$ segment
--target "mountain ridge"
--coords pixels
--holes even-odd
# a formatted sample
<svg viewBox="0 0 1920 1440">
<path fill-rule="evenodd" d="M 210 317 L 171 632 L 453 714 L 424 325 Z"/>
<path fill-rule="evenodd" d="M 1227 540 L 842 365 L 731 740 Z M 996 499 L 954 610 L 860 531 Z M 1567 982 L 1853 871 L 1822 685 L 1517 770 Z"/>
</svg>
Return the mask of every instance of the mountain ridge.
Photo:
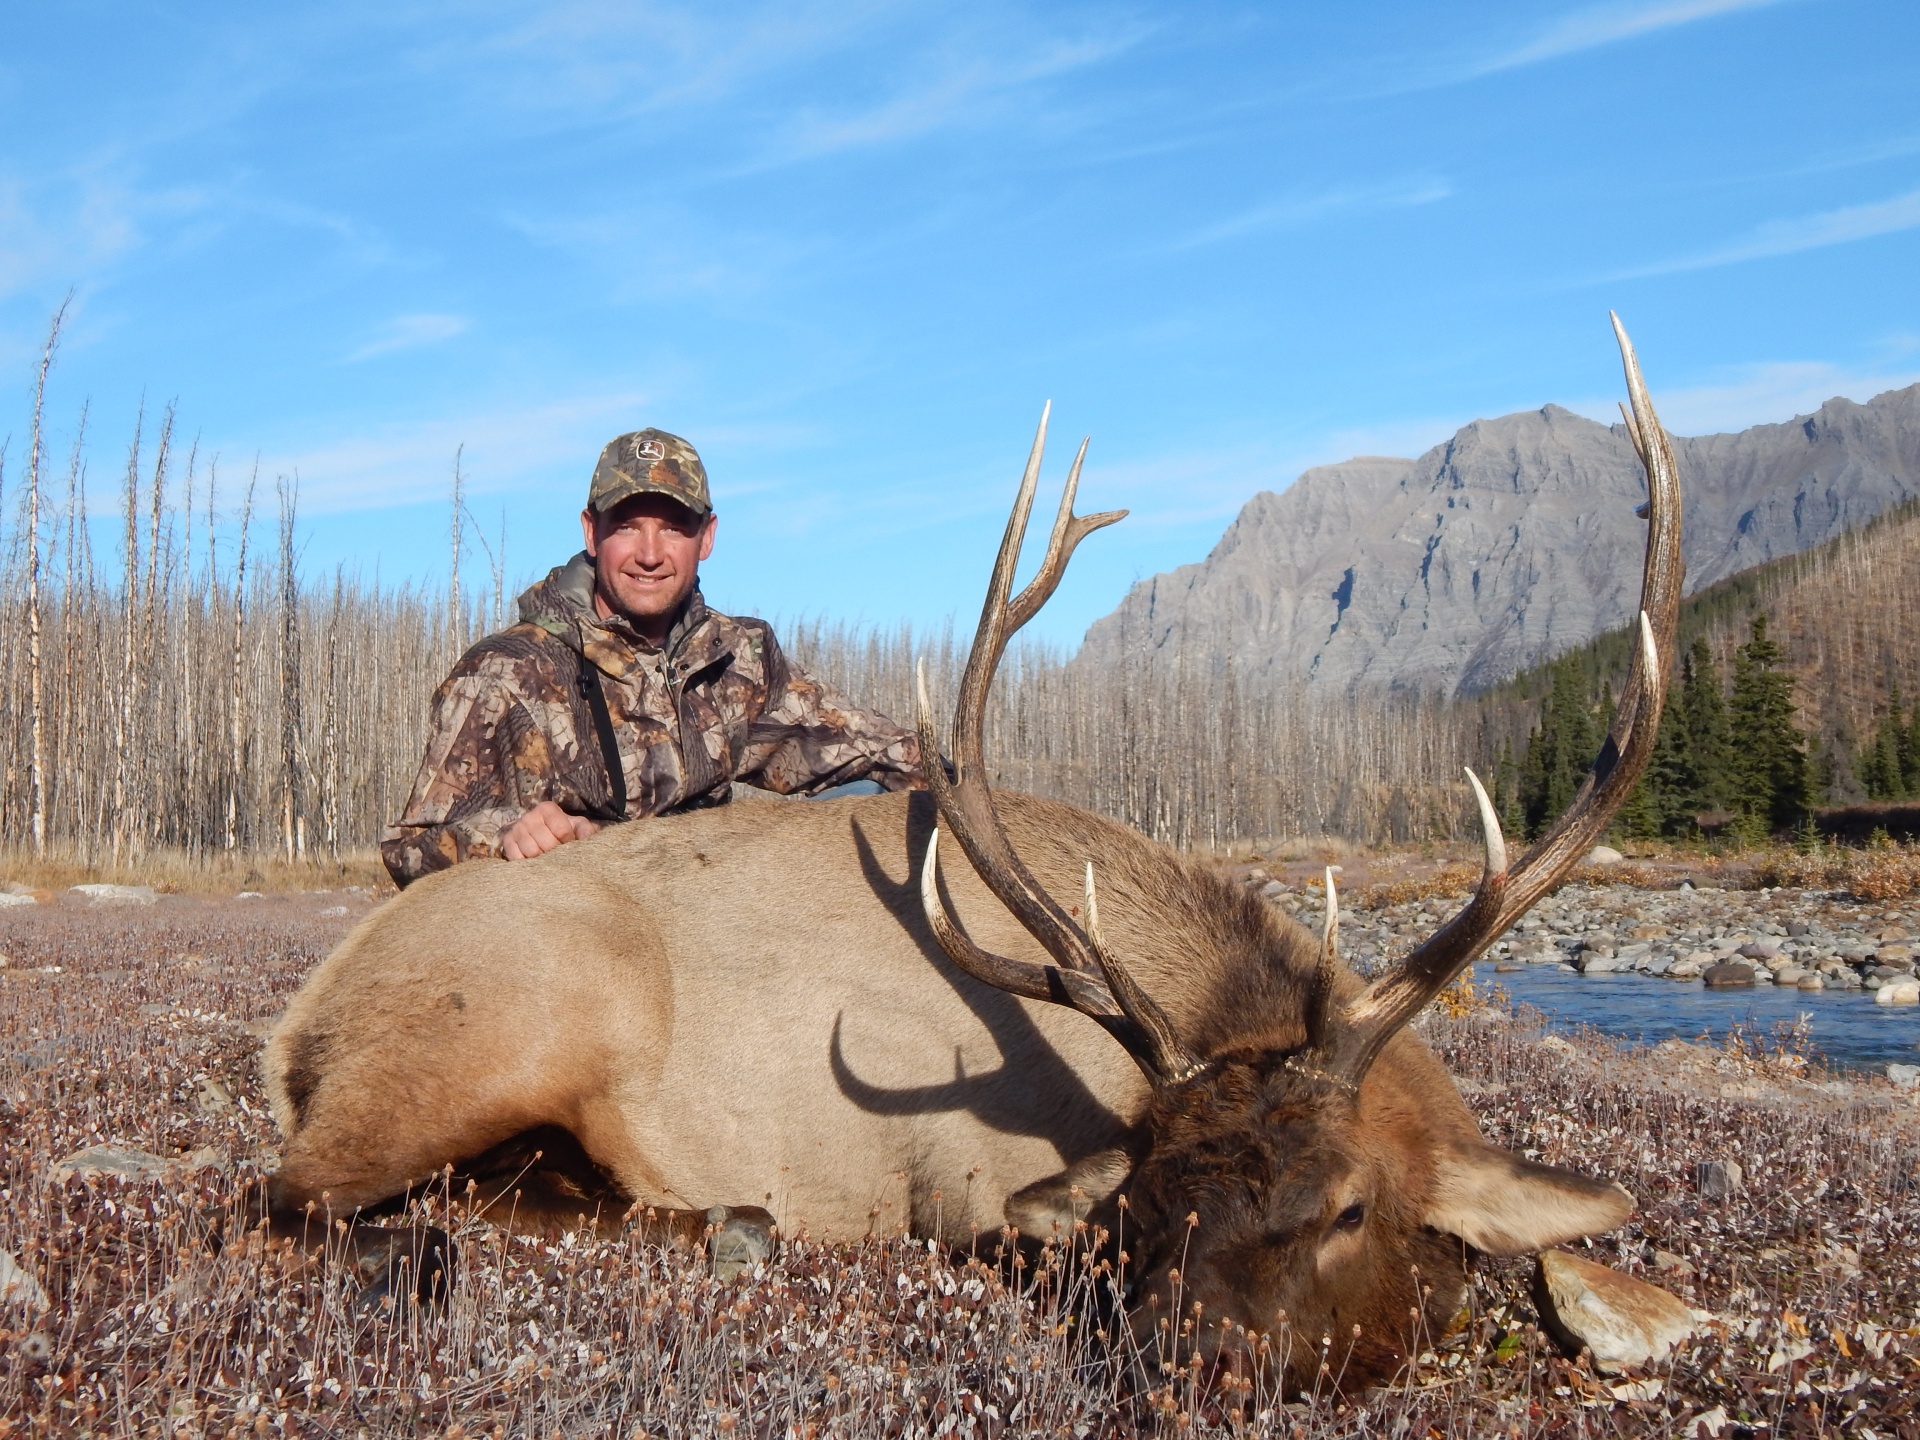
<svg viewBox="0 0 1920 1440">
<path fill-rule="evenodd" d="M 1474 694 L 1626 621 L 1637 599 L 1645 525 L 1633 513 L 1644 498 L 1644 479 L 1622 425 L 1605 426 L 1550 403 L 1537 410 L 1473 421 L 1417 458 L 1361 457 L 1307 470 L 1283 492 L 1261 491 L 1248 501 L 1205 559 L 1136 583 L 1117 609 L 1091 626 L 1078 655 L 1088 661 L 1236 664 L 1248 677 Z M 1920 384 L 1858 402 L 1836 397 L 1809 414 L 1732 433 L 1673 439 L 1685 496 L 1684 541 L 1689 593 L 1756 564 L 1809 549 L 1920 493 Z"/>
</svg>

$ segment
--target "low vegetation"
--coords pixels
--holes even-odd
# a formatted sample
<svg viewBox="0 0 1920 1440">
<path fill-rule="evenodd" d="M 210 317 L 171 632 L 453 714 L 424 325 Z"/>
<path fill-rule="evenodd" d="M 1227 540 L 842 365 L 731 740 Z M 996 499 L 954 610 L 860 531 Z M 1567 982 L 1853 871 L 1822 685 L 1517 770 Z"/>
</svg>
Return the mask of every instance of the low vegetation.
<svg viewBox="0 0 1920 1440">
<path fill-rule="evenodd" d="M 1012 1264 L 996 1234 L 953 1256 L 886 1235 L 841 1244 L 799 1238 L 768 1272 L 719 1285 L 692 1254 L 651 1243 L 641 1215 L 622 1238 L 516 1238 L 424 1198 L 462 1237 L 454 1297 L 445 1307 L 359 1310 L 338 1276 L 264 1254 L 246 1232 L 242 1194 L 276 1149 L 257 1078 L 259 1035 L 298 981 L 369 902 L 338 892 L 219 903 L 177 898 L 134 910 L 49 903 L 8 913 L 0 936 L 0 1243 L 44 1289 L 49 1303 L 0 1308 L 0 1435 L 767 1436 L 1693 1434 L 1696 1420 L 1729 1434 L 1911 1433 L 1920 1419 L 1920 1112 L 1885 1084 L 1837 1080 L 1813 1070 L 1792 1047 L 1619 1049 L 1587 1037 L 1571 1043 L 1467 998 L 1426 1022 L 1493 1140 L 1543 1160 L 1616 1176 L 1641 1198 L 1631 1226 L 1593 1245 L 1593 1257 L 1666 1286 L 1714 1318 L 1674 1365 L 1647 1376 L 1604 1377 L 1554 1349 L 1535 1329 L 1527 1262 L 1481 1263 L 1467 1314 L 1398 1383 L 1346 1401 L 1217 1383 L 1187 1367 L 1170 1332 L 1161 1355 L 1101 1343 L 1106 1275 L 1084 1249 L 1034 1251 Z M 111 1142 L 175 1162 L 149 1179 L 49 1178 L 63 1156 Z M 1745 1167 L 1745 1187 L 1722 1201 L 1698 1193 L 1697 1166 L 1729 1158 Z M 1331 1375 L 1344 1339 L 1277 1332 L 1267 1343 L 1325 1346 Z"/>
</svg>

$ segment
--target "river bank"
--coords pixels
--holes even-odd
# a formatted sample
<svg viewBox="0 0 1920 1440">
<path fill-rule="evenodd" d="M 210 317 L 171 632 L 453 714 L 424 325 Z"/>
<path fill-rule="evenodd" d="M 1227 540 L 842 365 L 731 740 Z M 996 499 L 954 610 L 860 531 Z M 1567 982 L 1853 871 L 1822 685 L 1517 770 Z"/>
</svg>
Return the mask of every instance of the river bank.
<svg viewBox="0 0 1920 1440">
<path fill-rule="evenodd" d="M 1767 1043 L 1779 1027 L 1800 1025 L 1798 1042 L 1838 1069 L 1886 1072 L 1887 1065 L 1920 1065 L 1920 983 L 1913 979 L 1920 906 L 1910 898 L 1876 903 L 1834 890 L 1789 886 L 1736 889 L 1681 878 L 1664 888 L 1607 880 L 1601 867 L 1588 867 L 1585 878 L 1544 899 L 1473 968 L 1472 984 L 1497 987 L 1565 1028 L 1589 1027 L 1628 1041 L 1743 1036 L 1746 1043 Z M 1453 871 L 1356 886 L 1342 895 L 1341 954 L 1353 968 L 1369 971 L 1396 961 L 1459 908 L 1466 879 Z M 1250 874 L 1274 903 L 1317 930 L 1324 912 L 1321 891 L 1304 877 L 1292 885 Z"/>
</svg>

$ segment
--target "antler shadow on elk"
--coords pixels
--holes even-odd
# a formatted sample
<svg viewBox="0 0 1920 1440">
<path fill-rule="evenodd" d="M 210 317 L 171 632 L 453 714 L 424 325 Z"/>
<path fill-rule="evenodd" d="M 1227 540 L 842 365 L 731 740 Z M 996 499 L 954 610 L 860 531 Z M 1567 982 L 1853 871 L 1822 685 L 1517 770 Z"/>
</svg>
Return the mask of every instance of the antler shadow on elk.
<svg viewBox="0 0 1920 1440">
<path fill-rule="evenodd" d="M 1009 639 L 1045 605 L 1084 536 L 1121 517 L 1072 513 L 1085 447 L 1076 456 L 1038 575 L 1015 596 L 1011 585 L 1041 467 L 1044 415 L 996 563 L 955 709 L 951 778 L 939 762 L 922 676 L 918 720 L 930 794 L 777 806 L 735 806 L 616 828 L 528 863 L 463 865 L 420 882 L 369 918 L 310 976 L 271 1038 L 266 1068 L 287 1151 L 265 1197 L 272 1230 L 317 1245 L 315 1215 L 367 1216 L 435 1176 L 469 1176 L 512 1224 L 620 1223 L 624 1212 L 730 1252 L 730 1270 L 770 1254 L 773 1224 L 855 1236 L 881 1224 L 956 1243 L 1005 1223 L 1041 1238 L 1087 1225 L 1124 1243 L 1129 1322 L 1141 1336 L 1189 1319 L 1197 1352 L 1214 1358 L 1270 1355 L 1297 1385 L 1311 1380 L 1329 1336 L 1349 1388 L 1388 1376 L 1458 1311 L 1470 1253 L 1519 1254 L 1619 1226 L 1634 1202 L 1619 1186 L 1531 1162 L 1486 1144 L 1443 1067 L 1408 1024 L 1458 973 L 1580 862 L 1647 766 L 1665 693 L 1681 588 L 1680 500 L 1673 458 L 1617 319 L 1631 408 L 1622 411 L 1647 475 L 1649 528 L 1636 653 L 1604 747 L 1566 814 L 1512 864 L 1486 792 L 1469 772 L 1485 833 L 1485 871 L 1470 902 L 1398 966 L 1367 984 L 1339 963 L 1331 873 L 1324 934 L 1317 938 L 1215 870 L 1087 810 L 990 788 L 983 733 L 987 692 Z M 435 1279 L 445 1236 L 352 1224 L 343 1244 L 364 1272 L 418 1257 Z M 1310 1343 L 1261 1349 L 1257 1338 L 1283 1325 Z M 970 864 L 940 867 L 945 836 Z"/>
</svg>

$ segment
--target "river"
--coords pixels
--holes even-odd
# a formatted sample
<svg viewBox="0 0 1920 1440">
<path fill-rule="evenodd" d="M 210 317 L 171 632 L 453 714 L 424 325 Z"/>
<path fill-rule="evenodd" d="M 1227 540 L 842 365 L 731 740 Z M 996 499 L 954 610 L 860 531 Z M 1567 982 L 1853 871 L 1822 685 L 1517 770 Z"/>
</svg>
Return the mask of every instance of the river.
<svg viewBox="0 0 1920 1440">
<path fill-rule="evenodd" d="M 1724 1040 L 1737 1026 L 1754 1039 L 1770 1040 L 1776 1028 L 1808 1016 L 1811 1049 L 1835 1069 L 1884 1073 L 1887 1063 L 1920 1064 L 1920 1007 L 1875 1005 L 1871 992 L 1838 990 L 1812 992 L 1763 986 L 1746 989 L 1708 989 L 1697 982 L 1676 982 L 1629 973 L 1577 974 L 1553 964 L 1531 965 L 1496 975 L 1484 960 L 1473 967 L 1476 988 L 1493 983 L 1517 1001 L 1536 1008 L 1559 1028 L 1587 1027 L 1612 1036 L 1653 1044 L 1667 1038 Z"/>
</svg>

